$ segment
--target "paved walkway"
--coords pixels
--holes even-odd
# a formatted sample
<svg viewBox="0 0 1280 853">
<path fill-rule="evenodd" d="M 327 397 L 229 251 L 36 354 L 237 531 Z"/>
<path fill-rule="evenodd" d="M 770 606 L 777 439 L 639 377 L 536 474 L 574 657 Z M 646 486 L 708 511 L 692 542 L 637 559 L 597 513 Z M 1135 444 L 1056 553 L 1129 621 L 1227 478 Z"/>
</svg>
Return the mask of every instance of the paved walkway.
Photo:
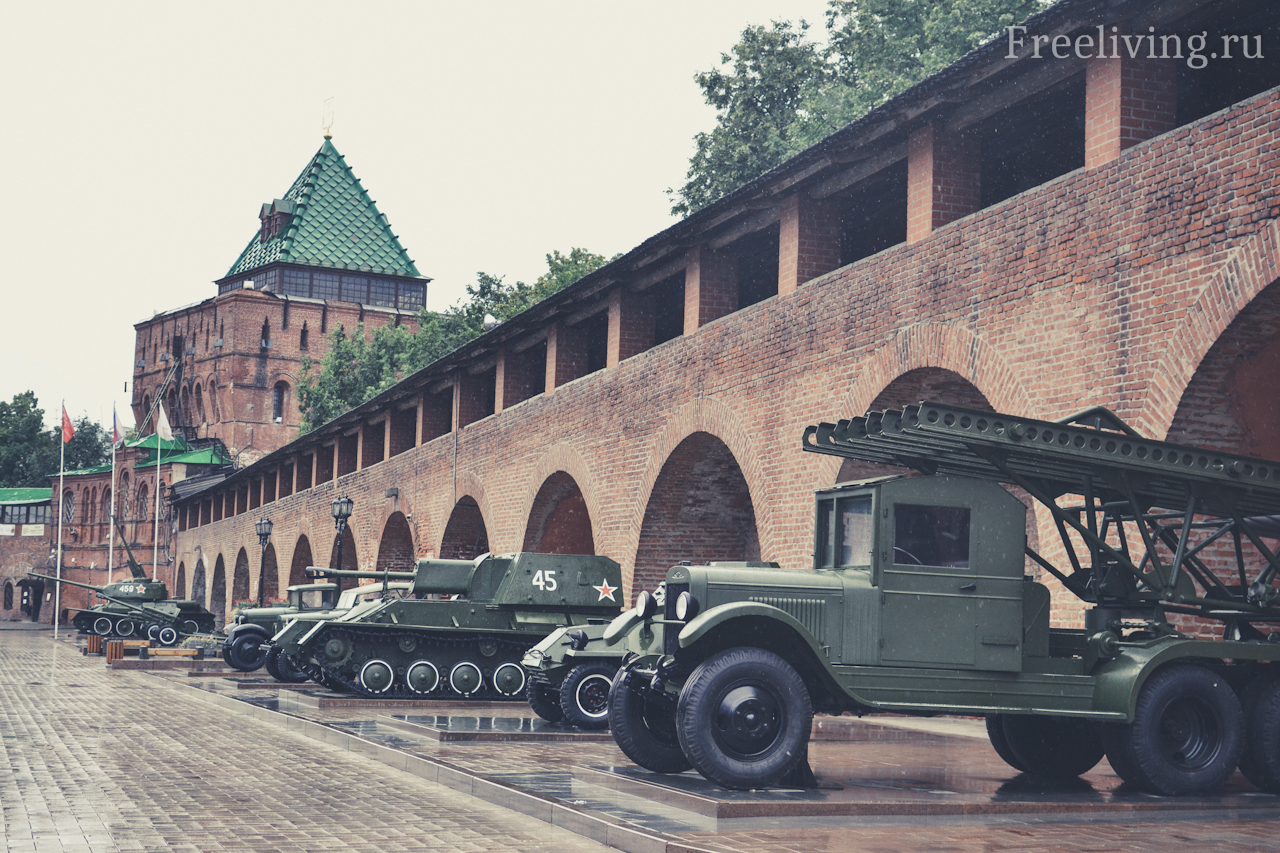
<svg viewBox="0 0 1280 853">
<path fill-rule="evenodd" d="M 51 642 L 50 631 L 0 630 L 0 805 L 3 817 L 3 850 L 7 853 L 39 853 L 121 851 L 439 851 L 542 850 L 572 853 L 609 849 L 581 836 L 278 728 L 217 711 L 205 703 L 143 677 L 105 670 L 101 658 L 83 658 L 72 645 Z"/>
</svg>

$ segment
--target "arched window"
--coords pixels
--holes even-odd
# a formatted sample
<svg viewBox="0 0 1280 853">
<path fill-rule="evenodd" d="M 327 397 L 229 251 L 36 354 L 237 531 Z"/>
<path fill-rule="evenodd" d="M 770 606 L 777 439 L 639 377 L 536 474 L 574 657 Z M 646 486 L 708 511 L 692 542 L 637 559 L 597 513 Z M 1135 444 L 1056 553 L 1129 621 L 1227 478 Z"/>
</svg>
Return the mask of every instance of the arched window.
<svg viewBox="0 0 1280 853">
<path fill-rule="evenodd" d="M 266 349 L 270 347 L 270 329 L 269 318 L 264 318 L 261 333 L 261 348 Z"/>
<path fill-rule="evenodd" d="M 299 344 L 301 349 L 305 350 L 308 349 L 308 330 L 307 323 L 305 320 L 300 332 L 300 340 Z"/>
<path fill-rule="evenodd" d="M 282 424 L 288 399 L 289 386 L 285 381 L 280 381 L 275 384 L 273 391 L 273 398 L 272 417 L 274 422 Z"/>
<path fill-rule="evenodd" d="M 3 592 L 3 609 L 10 610 L 13 608 L 13 586 L 12 582 L 6 581 Z"/>
<path fill-rule="evenodd" d="M 196 409 L 197 422 L 201 424 L 207 423 L 208 419 L 206 413 L 201 385 L 197 384 L 194 389 L 194 394 Z"/>
<path fill-rule="evenodd" d="M 111 526 L 112 504 L 112 490 L 108 487 L 104 489 L 101 504 L 101 520 L 105 527 L 106 537 L 109 539 L 112 533 Z"/>
<path fill-rule="evenodd" d="M 61 503 L 62 520 L 64 524 L 69 524 L 74 523 L 75 517 L 75 501 L 73 492 L 70 489 L 64 492 Z"/>
<path fill-rule="evenodd" d="M 217 388 L 215 383 L 211 380 L 209 384 L 209 408 L 212 422 L 216 423 L 220 421 L 220 411 L 217 396 Z"/>
</svg>

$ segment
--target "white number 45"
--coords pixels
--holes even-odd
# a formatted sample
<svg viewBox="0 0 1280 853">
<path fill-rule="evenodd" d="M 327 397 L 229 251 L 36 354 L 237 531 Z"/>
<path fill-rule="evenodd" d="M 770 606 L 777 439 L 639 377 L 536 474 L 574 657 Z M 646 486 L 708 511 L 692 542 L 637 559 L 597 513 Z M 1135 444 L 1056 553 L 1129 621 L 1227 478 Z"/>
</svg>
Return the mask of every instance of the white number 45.
<svg viewBox="0 0 1280 853">
<path fill-rule="evenodd" d="M 545 571 L 539 571 L 534 574 L 532 581 L 532 585 L 536 586 L 545 591 L 553 591 L 557 589 L 557 582 L 554 569 Z"/>
</svg>

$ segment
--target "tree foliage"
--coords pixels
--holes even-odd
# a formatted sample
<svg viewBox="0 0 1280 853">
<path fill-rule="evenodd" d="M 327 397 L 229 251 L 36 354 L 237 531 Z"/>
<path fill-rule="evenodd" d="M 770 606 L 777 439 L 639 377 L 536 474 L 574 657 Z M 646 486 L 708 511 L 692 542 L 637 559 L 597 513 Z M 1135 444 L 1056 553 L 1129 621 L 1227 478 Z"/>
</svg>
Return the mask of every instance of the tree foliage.
<svg viewBox="0 0 1280 853">
<path fill-rule="evenodd" d="M 574 247 L 567 255 L 555 250 L 545 257 L 549 269 L 532 284 L 518 282 L 508 286 L 502 277 L 478 271 L 475 283 L 466 285 L 467 298 L 442 312 L 420 311 L 417 317 L 419 329 L 415 335 L 405 326 L 383 326 L 367 336 L 362 325 L 350 334 L 339 325 L 329 336 L 330 351 L 319 362 L 304 358 L 298 396 L 303 418 L 301 431 L 306 433 L 381 393 L 409 374 L 428 365 L 482 334 L 487 314 L 502 323 L 609 262 L 602 256 Z"/>
<path fill-rule="evenodd" d="M 44 429 L 45 414 L 32 391 L 15 394 L 11 402 L 0 401 L 0 487 L 48 487 L 50 477 L 58 473 L 60 452 L 61 428 Z M 74 436 L 66 446 L 65 470 L 76 470 L 103 464 L 110 459 L 110 434 L 98 424 L 84 416 L 73 422 Z"/>
<path fill-rule="evenodd" d="M 1005 29 L 1050 5 L 1051 0 L 831 0 L 826 15 L 827 44 L 809 42 L 806 23 L 774 22 L 768 27 L 749 26 L 730 53 L 721 55 L 721 68 L 695 75 L 695 81 L 717 113 L 716 127 L 709 133 L 697 133 L 686 181 L 678 190 L 668 190 L 674 215 L 688 215 L 720 198 L 943 68 Z"/>
</svg>

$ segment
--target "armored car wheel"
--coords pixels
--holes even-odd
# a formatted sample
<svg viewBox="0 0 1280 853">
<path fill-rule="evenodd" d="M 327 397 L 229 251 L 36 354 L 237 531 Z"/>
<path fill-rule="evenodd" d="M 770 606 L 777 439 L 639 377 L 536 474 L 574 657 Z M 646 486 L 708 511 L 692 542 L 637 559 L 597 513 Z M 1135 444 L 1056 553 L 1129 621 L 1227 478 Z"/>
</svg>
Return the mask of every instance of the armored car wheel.
<svg viewBox="0 0 1280 853">
<path fill-rule="evenodd" d="M 286 652 L 279 646 L 272 646 L 268 649 L 265 659 L 265 666 L 269 674 L 278 681 L 285 683 L 302 683 L 308 681 L 308 676 Z"/>
<path fill-rule="evenodd" d="M 561 684 L 558 700 L 564 719 L 576 726 L 587 729 L 602 729 L 608 727 L 608 700 L 611 684 L 617 669 L 612 663 L 597 662 L 575 666 L 566 676 Z"/>
<path fill-rule="evenodd" d="M 1242 774 L 1259 789 L 1274 794 L 1280 794 L 1280 678 L 1256 678 L 1251 682 L 1244 695 L 1245 733 L 1245 747 L 1239 765 Z"/>
<path fill-rule="evenodd" d="M 564 718 L 564 713 L 560 705 L 558 693 L 550 686 L 537 682 L 529 682 L 527 696 L 530 706 L 538 716 L 550 722 L 561 722 Z"/>
<path fill-rule="evenodd" d="M 1104 732 L 1104 743 L 1113 767 L 1125 781 L 1154 792 L 1167 795 L 1202 794 L 1218 788 L 1234 773 L 1244 742 L 1244 713 L 1232 689 L 1218 674 L 1197 665 L 1176 664 L 1160 670 L 1149 678 L 1139 694 L 1133 724 L 1111 724 Z"/>
<path fill-rule="evenodd" d="M 760 788 L 775 784 L 805 758 L 813 711 L 807 687 L 793 667 L 777 654 L 756 648 L 742 647 L 722 651 L 700 664 L 687 679 L 677 704 L 676 727 L 681 747 L 691 763 L 706 778 L 728 789 Z"/>
<path fill-rule="evenodd" d="M 614 679 L 607 702 L 609 728 L 618 747 L 637 765 L 658 773 L 679 773 L 690 769 L 692 765 L 681 750 L 676 732 L 674 708 L 667 708 L 661 702 L 648 699 L 643 690 L 628 683 L 626 670 L 619 670 Z"/>
<path fill-rule="evenodd" d="M 995 715 L 1004 734 L 1006 747 L 1019 763 L 1008 762 L 1014 767 L 1036 776 L 1052 778 L 1068 778 L 1082 775 L 1092 769 L 1104 756 L 1101 724 L 1094 721 L 1070 717 L 1016 714 Z"/>
<path fill-rule="evenodd" d="M 145 637 L 149 640 L 153 641 L 158 640 L 161 627 L 159 624 L 151 623 L 145 626 Z"/>
<path fill-rule="evenodd" d="M 92 626 L 93 633 L 103 636 L 111 635 L 113 628 L 113 624 L 111 620 L 104 616 L 100 616 L 93 621 Z"/>
</svg>

